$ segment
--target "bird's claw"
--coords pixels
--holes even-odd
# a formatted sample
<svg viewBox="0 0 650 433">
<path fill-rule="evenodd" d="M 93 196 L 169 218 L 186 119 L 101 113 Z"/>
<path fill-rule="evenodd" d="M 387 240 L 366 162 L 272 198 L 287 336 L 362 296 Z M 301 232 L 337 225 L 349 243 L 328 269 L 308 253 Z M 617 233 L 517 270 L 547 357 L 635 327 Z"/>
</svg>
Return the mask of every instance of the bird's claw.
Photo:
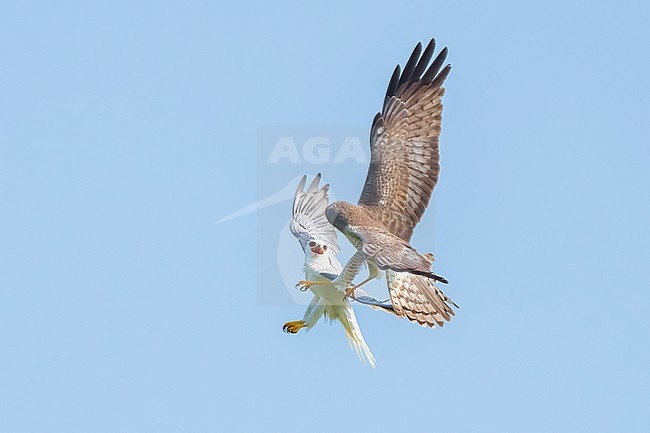
<svg viewBox="0 0 650 433">
<path fill-rule="evenodd" d="M 354 293 L 357 287 L 355 286 L 348 288 L 345 292 L 344 300 L 345 299 L 350 298 L 354 300 L 356 300 Z"/>
<path fill-rule="evenodd" d="M 303 292 L 309 289 L 314 283 L 314 282 L 302 280 L 300 280 L 295 286 L 295 288 Z"/>
<path fill-rule="evenodd" d="M 301 329 L 307 326 L 306 322 L 301 320 L 297 321 L 292 321 L 288 322 L 283 325 L 283 331 L 286 333 L 291 334 L 295 334 Z"/>
</svg>

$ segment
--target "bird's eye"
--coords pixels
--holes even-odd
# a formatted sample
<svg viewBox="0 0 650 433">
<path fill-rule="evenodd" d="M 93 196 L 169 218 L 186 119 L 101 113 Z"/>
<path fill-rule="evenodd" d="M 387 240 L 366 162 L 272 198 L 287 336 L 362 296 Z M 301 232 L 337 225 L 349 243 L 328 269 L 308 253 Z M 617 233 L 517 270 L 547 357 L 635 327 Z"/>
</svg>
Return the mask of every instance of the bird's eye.
<svg viewBox="0 0 650 433">
<path fill-rule="evenodd" d="M 316 245 L 317 244 L 313 241 L 310 241 L 309 244 L 310 247 L 315 247 Z"/>
<path fill-rule="evenodd" d="M 323 249 L 326 250 L 327 250 L 328 246 L 327 248 L 327 245 L 323 245 Z"/>
</svg>

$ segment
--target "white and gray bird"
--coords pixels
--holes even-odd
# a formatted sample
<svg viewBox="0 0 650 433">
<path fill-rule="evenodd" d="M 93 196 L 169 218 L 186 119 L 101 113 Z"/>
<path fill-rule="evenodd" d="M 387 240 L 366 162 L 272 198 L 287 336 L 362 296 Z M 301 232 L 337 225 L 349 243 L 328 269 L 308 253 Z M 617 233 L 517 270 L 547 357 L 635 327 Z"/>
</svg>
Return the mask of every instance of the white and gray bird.
<svg viewBox="0 0 650 433">
<path fill-rule="evenodd" d="M 349 342 L 363 362 L 368 362 L 374 369 L 375 359 L 364 339 L 349 299 L 346 298 L 345 288 L 350 284 L 353 277 L 347 279 L 342 274 L 343 268 L 336 255 L 340 252 L 335 228 L 327 221 L 325 211 L 329 203 L 329 183 L 319 188 L 321 176 L 319 173 L 305 191 L 307 177 L 303 176 L 297 188 L 293 203 L 290 230 L 298 240 L 305 254 L 304 266 L 305 280 L 318 283 L 309 287 L 314 295 L 302 319 L 285 323 L 282 330 L 293 335 L 303 328 L 310 329 L 324 316 L 331 321 L 337 321 L 342 324 Z"/>
</svg>

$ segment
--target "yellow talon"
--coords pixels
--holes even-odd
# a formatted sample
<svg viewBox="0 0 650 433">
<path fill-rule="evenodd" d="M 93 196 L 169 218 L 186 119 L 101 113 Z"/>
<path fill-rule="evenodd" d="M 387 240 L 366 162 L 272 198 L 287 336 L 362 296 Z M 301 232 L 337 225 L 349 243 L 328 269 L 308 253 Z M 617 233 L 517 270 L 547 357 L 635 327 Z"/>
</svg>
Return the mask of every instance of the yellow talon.
<svg viewBox="0 0 650 433">
<path fill-rule="evenodd" d="M 324 282 L 318 282 L 301 280 L 294 286 L 301 291 L 305 291 L 309 289 L 313 285 L 317 285 L 328 284 Z"/>
<path fill-rule="evenodd" d="M 344 298 L 345 299 L 349 297 L 353 299 L 357 299 L 354 297 L 354 293 L 356 289 L 372 280 L 374 278 L 372 275 L 360 283 L 351 287 L 346 290 Z"/>
<path fill-rule="evenodd" d="M 346 290 L 344 299 L 347 298 L 355 299 L 354 294 L 355 291 L 358 286 L 354 286 L 352 287 L 351 287 Z"/>
<path fill-rule="evenodd" d="M 305 327 L 307 327 L 307 325 L 305 321 L 300 320 L 298 321 L 291 321 L 284 324 L 283 329 L 284 332 L 292 334 L 296 334 L 299 330 Z"/>
</svg>

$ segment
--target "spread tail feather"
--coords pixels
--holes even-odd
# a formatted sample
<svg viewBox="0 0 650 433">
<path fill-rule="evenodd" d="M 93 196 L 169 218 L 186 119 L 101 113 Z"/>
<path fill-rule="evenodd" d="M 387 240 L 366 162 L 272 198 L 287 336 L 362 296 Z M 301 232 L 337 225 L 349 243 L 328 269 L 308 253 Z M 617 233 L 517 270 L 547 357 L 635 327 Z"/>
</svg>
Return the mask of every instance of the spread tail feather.
<svg viewBox="0 0 650 433">
<path fill-rule="evenodd" d="M 353 309 L 349 302 L 347 300 L 344 304 L 332 306 L 333 314 L 342 324 L 345 330 L 348 341 L 351 347 L 354 349 L 361 360 L 370 364 L 374 369 L 376 365 L 375 359 L 362 334 Z"/>
<path fill-rule="evenodd" d="M 455 315 L 452 307 L 459 308 L 452 300 L 433 284 L 432 280 L 426 277 L 403 272 L 395 272 L 388 270 L 385 274 L 394 314 L 400 317 L 406 317 L 409 321 L 433 328 L 437 325 L 441 327 Z"/>
</svg>

